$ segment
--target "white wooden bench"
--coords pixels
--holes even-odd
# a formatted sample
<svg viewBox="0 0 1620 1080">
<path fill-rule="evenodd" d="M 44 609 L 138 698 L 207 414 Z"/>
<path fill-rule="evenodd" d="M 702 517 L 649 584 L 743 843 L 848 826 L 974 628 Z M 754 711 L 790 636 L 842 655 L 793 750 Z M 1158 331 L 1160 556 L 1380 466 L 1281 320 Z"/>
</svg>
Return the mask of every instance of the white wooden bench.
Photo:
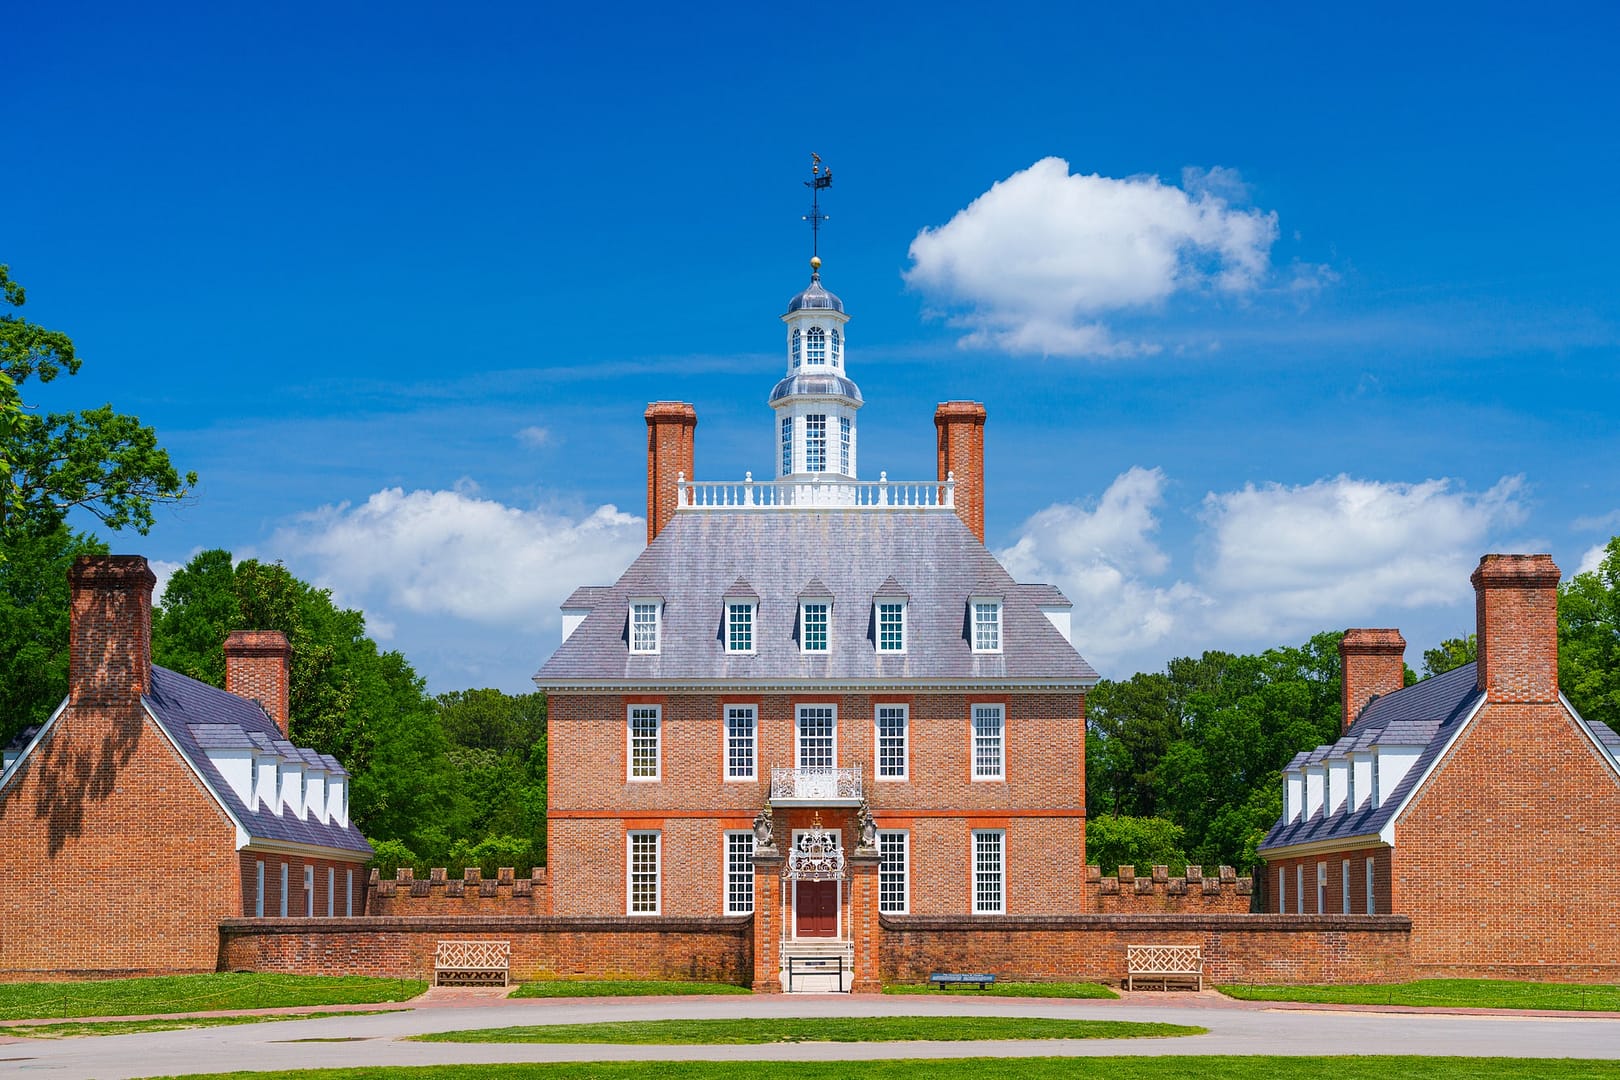
<svg viewBox="0 0 1620 1080">
<path fill-rule="evenodd" d="M 509 985 L 510 941 L 441 941 L 437 943 L 435 957 L 435 986 L 460 986 Z"/>
<path fill-rule="evenodd" d="M 1202 968 L 1201 947 L 1197 945 L 1128 945 L 1127 950 L 1127 990 L 1134 990 L 1135 981 L 1157 982 L 1161 989 L 1167 990 L 1171 984 L 1189 985 L 1198 990 L 1202 990 Z"/>
</svg>

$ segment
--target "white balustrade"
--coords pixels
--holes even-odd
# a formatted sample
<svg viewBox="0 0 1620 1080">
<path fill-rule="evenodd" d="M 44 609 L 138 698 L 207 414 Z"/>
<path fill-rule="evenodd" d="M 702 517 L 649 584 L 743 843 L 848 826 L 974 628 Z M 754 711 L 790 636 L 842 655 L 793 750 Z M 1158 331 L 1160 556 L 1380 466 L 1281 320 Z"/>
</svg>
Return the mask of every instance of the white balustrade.
<svg viewBox="0 0 1620 1080">
<path fill-rule="evenodd" d="M 954 509 L 954 473 L 942 481 L 890 481 L 884 472 L 878 481 L 857 481 L 839 477 L 764 481 L 755 481 L 749 472 L 742 481 L 687 481 L 683 473 L 677 476 L 678 508 L 708 510 L 765 510 L 814 508 L 909 509 Z"/>
</svg>

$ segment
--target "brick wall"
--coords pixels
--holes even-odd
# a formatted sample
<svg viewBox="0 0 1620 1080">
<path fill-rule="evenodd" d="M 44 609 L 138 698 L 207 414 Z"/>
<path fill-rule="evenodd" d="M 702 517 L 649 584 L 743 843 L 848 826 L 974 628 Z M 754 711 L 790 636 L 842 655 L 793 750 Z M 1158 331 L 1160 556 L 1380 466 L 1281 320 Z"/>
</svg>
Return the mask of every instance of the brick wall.
<svg viewBox="0 0 1620 1080">
<path fill-rule="evenodd" d="M 473 915 L 551 915 L 549 872 L 545 867 L 535 867 L 529 876 L 516 876 L 512 868 L 499 868 L 494 878 L 484 878 L 479 868 L 465 868 L 462 877 L 450 878 L 445 868 L 432 868 L 426 879 L 416 879 L 412 870 L 401 867 L 393 880 L 382 880 L 377 870 L 370 870 L 366 911 L 379 916 L 439 917 Z"/>
<path fill-rule="evenodd" d="M 984 428 L 987 414 L 983 403 L 955 401 L 939 404 L 935 415 L 937 446 L 937 479 L 942 482 L 954 473 L 954 501 L 957 514 L 982 544 L 985 536 L 984 517 L 985 496 L 984 481 Z"/>
<path fill-rule="evenodd" d="M 970 904 L 972 829 L 1007 829 L 1008 910 L 1045 913 L 1083 910 L 1084 790 L 1083 696 L 1076 694 L 781 695 L 739 691 L 729 695 L 677 694 L 646 696 L 555 694 L 549 698 L 548 866 L 552 875 L 554 912 L 559 915 L 607 915 L 625 912 L 625 832 L 636 828 L 661 831 L 664 915 L 703 916 L 722 912 L 724 831 L 747 828 L 768 798 L 770 768 L 793 766 L 796 704 L 837 705 L 837 764 L 862 766 L 866 796 L 879 827 L 911 832 L 913 910 L 925 913 L 964 912 Z M 875 779 L 873 710 L 879 702 L 910 706 L 908 780 Z M 1005 705 L 1005 780 L 986 782 L 971 779 L 971 707 L 984 702 Z M 627 709 L 632 703 L 662 706 L 660 780 L 651 783 L 627 779 Z M 756 779 L 739 782 L 725 779 L 725 706 L 740 704 L 758 708 Z M 849 811 L 828 809 L 823 823 L 852 829 Z"/>
<path fill-rule="evenodd" d="M 1136 944 L 1195 944 L 1201 947 L 1206 983 L 1297 983 L 1402 981 L 1411 977 L 1409 920 L 1399 916 L 1295 916 L 1202 914 L 1180 916 L 1110 914 L 1049 917 L 945 917 L 887 916 L 883 917 L 882 970 L 885 982 L 924 982 L 933 971 L 990 972 L 1007 981 L 1123 981 L 1126 971 L 1126 946 Z"/>
<path fill-rule="evenodd" d="M 1100 913 L 1142 914 L 1155 913 L 1247 913 L 1251 908 L 1253 881 L 1248 877 L 1239 877 L 1231 866 L 1222 866 L 1214 876 L 1206 876 L 1201 866 L 1189 865 L 1184 875 L 1172 877 L 1167 866 L 1153 866 L 1149 875 L 1138 875 L 1134 866 L 1120 866 L 1116 876 L 1104 876 L 1098 866 L 1085 867 L 1087 902 L 1085 910 Z"/>
<path fill-rule="evenodd" d="M 352 915 L 366 914 L 368 875 L 364 861 L 343 861 L 258 850 L 250 847 L 239 851 L 239 877 L 241 884 L 241 906 L 233 915 L 256 918 L 261 902 L 259 867 L 263 863 L 263 918 L 280 917 L 282 912 L 282 867 L 286 868 L 286 917 L 300 918 L 332 916 L 349 917 L 352 898 Z M 307 879 L 312 888 L 306 891 L 306 867 L 314 872 Z"/>
<path fill-rule="evenodd" d="M 1395 908 L 1392 889 L 1390 848 L 1379 847 L 1268 861 L 1263 873 L 1262 906 L 1265 912 L 1277 913 L 1279 909 L 1279 873 L 1286 879 L 1280 897 L 1287 902 L 1285 914 L 1387 914 L 1395 912 L 1411 914 L 1409 908 Z M 1368 912 L 1366 879 L 1368 858 L 1373 860 L 1373 910 Z M 1326 867 L 1326 879 L 1322 910 L 1318 910 L 1318 866 Z M 1344 910 L 1344 861 L 1349 860 L 1349 910 Z M 1298 886 L 1303 881 L 1303 910 Z"/>
<path fill-rule="evenodd" d="M 498 917 L 436 918 L 367 918 L 361 922 L 341 919 L 231 919 L 219 923 L 216 940 L 219 970 L 432 979 L 435 946 L 439 940 L 502 940 L 511 942 L 511 970 L 514 981 L 569 977 L 718 981 L 747 985 L 752 977 L 751 918 L 673 919 Z"/>
<path fill-rule="evenodd" d="M 647 424 L 648 480 L 647 515 L 649 545 L 673 515 L 678 504 L 677 481 L 682 474 L 688 482 L 694 479 L 696 414 L 694 407 L 686 402 L 650 402 L 644 415 Z"/>
</svg>

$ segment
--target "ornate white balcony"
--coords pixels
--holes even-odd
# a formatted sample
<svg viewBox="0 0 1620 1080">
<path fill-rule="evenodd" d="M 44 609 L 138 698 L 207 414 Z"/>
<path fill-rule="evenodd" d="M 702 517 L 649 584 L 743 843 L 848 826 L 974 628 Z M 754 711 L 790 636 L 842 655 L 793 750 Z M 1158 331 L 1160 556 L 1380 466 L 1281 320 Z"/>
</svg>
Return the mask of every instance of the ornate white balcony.
<svg viewBox="0 0 1620 1080">
<path fill-rule="evenodd" d="M 954 509 L 954 473 L 942 481 L 889 481 L 885 471 L 878 481 L 857 481 L 835 476 L 826 479 L 755 481 L 748 472 L 743 481 L 687 481 L 682 473 L 677 476 L 678 508 L 704 510 L 779 510 L 821 507 L 875 509 Z"/>
<path fill-rule="evenodd" d="M 814 805 L 839 806 L 857 806 L 863 801 L 863 781 L 861 768 L 857 766 L 841 768 L 772 768 L 770 798 L 773 806 Z"/>
</svg>

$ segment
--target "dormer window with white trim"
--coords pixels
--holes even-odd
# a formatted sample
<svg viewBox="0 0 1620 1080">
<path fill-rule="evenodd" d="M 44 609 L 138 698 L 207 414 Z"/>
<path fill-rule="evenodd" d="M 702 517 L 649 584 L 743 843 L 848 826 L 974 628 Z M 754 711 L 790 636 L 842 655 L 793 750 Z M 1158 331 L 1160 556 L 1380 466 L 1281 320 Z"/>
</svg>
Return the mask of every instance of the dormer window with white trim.
<svg viewBox="0 0 1620 1080">
<path fill-rule="evenodd" d="M 976 653 L 1000 653 L 1002 649 L 1002 600 L 992 597 L 976 597 L 971 600 L 972 651 Z"/>
<path fill-rule="evenodd" d="M 881 653 L 905 653 L 905 621 L 907 602 L 899 598 L 879 598 L 876 602 L 876 650 Z"/>
<path fill-rule="evenodd" d="M 807 653 L 825 653 L 829 651 L 830 639 L 830 600 L 817 598 L 800 601 L 800 637 L 801 651 Z"/>
<path fill-rule="evenodd" d="M 811 326 L 806 335 L 806 363 L 810 365 L 826 364 L 826 331 L 818 326 Z"/>
<path fill-rule="evenodd" d="M 630 652 L 634 654 L 658 654 L 661 646 L 661 617 L 662 601 L 655 598 L 633 599 L 630 604 Z"/>
<path fill-rule="evenodd" d="M 726 605 L 726 652 L 731 653 L 754 653 L 756 648 L 755 617 L 757 605 L 753 601 L 740 600 L 727 600 Z"/>
</svg>

